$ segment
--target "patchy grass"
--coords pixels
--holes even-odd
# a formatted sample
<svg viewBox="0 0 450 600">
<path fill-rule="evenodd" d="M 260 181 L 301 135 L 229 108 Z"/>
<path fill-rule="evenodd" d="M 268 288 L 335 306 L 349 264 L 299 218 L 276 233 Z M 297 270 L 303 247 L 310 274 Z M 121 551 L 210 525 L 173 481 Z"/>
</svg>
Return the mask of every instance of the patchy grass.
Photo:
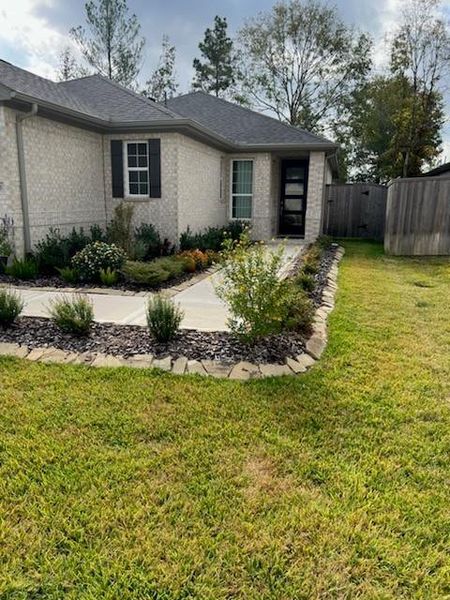
<svg viewBox="0 0 450 600">
<path fill-rule="evenodd" d="M 246 384 L 129 370 L 91 370 L 79 367 L 34 364 L 12 359 L 0 359 L 0 599 L 171 599 L 441 598 L 450 597 L 450 523 L 449 500 L 450 466 L 450 261 L 386 258 L 378 245 L 349 242 L 341 270 L 337 306 L 331 318 L 331 340 L 322 362 L 304 377 L 257 381 Z M 432 283 L 432 287 L 416 286 L 417 281 Z"/>
</svg>

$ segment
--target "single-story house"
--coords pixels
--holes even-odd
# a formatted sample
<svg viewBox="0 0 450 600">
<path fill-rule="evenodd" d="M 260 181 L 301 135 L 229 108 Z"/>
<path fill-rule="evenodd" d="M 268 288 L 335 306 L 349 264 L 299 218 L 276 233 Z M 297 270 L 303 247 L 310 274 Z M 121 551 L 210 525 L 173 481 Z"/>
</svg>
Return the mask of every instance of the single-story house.
<svg viewBox="0 0 450 600">
<path fill-rule="evenodd" d="M 321 233 L 325 185 L 331 181 L 336 170 L 336 144 L 322 137 L 282 123 L 275 119 L 201 92 L 190 93 L 159 104 L 98 75 L 58 83 L 35 75 L 4 61 L 0 61 L 0 214 L 7 214 L 15 219 L 17 252 L 28 251 L 52 226 L 64 230 L 96 224 L 104 226 L 111 217 L 115 206 L 122 201 L 134 203 L 136 222 L 152 222 L 162 235 L 175 244 L 188 226 L 194 231 L 210 226 L 222 226 L 232 219 L 248 219 L 255 239 L 269 239 L 275 236 L 295 236 L 312 241 Z"/>
<path fill-rule="evenodd" d="M 450 162 L 447 162 L 427 172 L 422 174 L 421 177 L 450 177 Z"/>
</svg>

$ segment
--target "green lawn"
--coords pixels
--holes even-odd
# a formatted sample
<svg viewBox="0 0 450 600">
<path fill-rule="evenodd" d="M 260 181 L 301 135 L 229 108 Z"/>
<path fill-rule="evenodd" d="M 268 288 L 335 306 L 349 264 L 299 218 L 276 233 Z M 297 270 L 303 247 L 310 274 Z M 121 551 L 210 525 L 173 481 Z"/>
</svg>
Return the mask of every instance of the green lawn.
<svg viewBox="0 0 450 600">
<path fill-rule="evenodd" d="M 0 359 L 0 599 L 176 599 L 427 598 L 450 598 L 450 261 L 442 259 L 420 260 L 385 257 L 378 245 L 349 242 L 341 268 L 336 311 L 331 315 L 331 340 L 321 363 L 303 377 L 239 383 L 127 370 L 97 370 L 80 367 L 41 365 L 10 359 Z"/>
</svg>

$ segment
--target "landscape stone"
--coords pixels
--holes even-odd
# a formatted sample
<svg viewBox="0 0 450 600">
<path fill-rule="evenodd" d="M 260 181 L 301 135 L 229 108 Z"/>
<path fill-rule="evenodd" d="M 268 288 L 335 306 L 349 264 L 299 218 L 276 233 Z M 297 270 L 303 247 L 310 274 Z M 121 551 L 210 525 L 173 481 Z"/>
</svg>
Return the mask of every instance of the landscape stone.
<svg viewBox="0 0 450 600">
<path fill-rule="evenodd" d="M 85 353 L 81 353 L 77 354 L 72 362 L 72 364 L 81 365 L 91 365 L 94 360 L 96 356 L 96 355 L 93 354 L 88 352 L 83 352 Z"/>
<path fill-rule="evenodd" d="M 306 353 L 302 353 L 302 354 L 297 356 L 296 358 L 296 362 L 302 367 L 303 371 L 305 371 L 309 368 L 314 365 L 316 361 L 313 357 Z"/>
<path fill-rule="evenodd" d="M 29 351 L 28 347 L 24 346 L 14 343 L 0 343 L 0 355 L 6 355 L 13 356 L 19 358 L 24 358 L 28 355 Z"/>
<path fill-rule="evenodd" d="M 259 368 L 263 377 L 281 376 L 286 375 L 292 375 L 293 371 L 286 365 L 272 364 L 259 364 Z"/>
<path fill-rule="evenodd" d="M 92 367 L 119 367 L 125 365 L 122 359 L 118 357 L 112 355 L 104 354 L 98 354 L 92 363 Z"/>
<path fill-rule="evenodd" d="M 172 361 L 171 355 L 166 357 L 161 359 L 155 359 L 152 364 L 152 367 L 155 368 L 166 371 L 171 371 Z"/>
<path fill-rule="evenodd" d="M 46 350 L 46 348 L 33 348 L 27 356 L 27 359 L 31 361 L 36 361 L 40 360 Z"/>
<path fill-rule="evenodd" d="M 49 347 L 51 348 L 47 348 L 39 360 L 40 362 L 47 363 L 64 363 L 67 357 L 68 353 L 65 351 L 55 348 Z"/>
<path fill-rule="evenodd" d="M 301 364 L 295 360 L 287 356 L 286 361 L 286 365 L 296 374 L 302 373 L 306 371 L 306 368 Z"/>
<path fill-rule="evenodd" d="M 132 368 L 151 368 L 154 358 L 152 354 L 139 354 L 128 358 L 126 361 L 126 365 Z"/>
<path fill-rule="evenodd" d="M 188 361 L 186 357 L 182 356 L 176 359 L 173 364 L 172 369 L 172 373 L 178 375 L 182 375 L 185 373 Z"/>
<path fill-rule="evenodd" d="M 216 361 L 208 360 L 201 360 L 202 364 L 206 370 L 208 374 L 216 378 L 226 378 L 229 376 L 231 369 L 231 365 L 230 365 Z"/>
<path fill-rule="evenodd" d="M 195 360 L 189 360 L 187 364 L 188 372 L 191 374 L 198 374 L 203 376 L 207 376 L 208 374 L 203 365 L 199 361 Z"/>
<path fill-rule="evenodd" d="M 242 361 L 234 365 L 229 375 L 229 379 L 242 380 L 246 380 L 259 377 L 260 375 L 260 371 L 258 365 L 246 361 Z"/>
<path fill-rule="evenodd" d="M 324 338 L 314 335 L 306 342 L 306 350 L 313 358 L 318 359 L 320 358 L 326 346 L 326 341 Z"/>
</svg>

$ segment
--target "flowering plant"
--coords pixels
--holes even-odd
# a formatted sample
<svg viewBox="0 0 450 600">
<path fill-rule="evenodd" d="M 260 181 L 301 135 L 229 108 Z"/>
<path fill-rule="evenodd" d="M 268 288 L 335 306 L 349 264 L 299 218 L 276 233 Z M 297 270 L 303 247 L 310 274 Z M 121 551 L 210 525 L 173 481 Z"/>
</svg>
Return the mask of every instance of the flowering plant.
<svg viewBox="0 0 450 600">
<path fill-rule="evenodd" d="M 88 245 L 82 250 L 75 255 L 72 259 L 72 266 L 79 274 L 82 279 L 87 280 L 98 279 L 100 275 L 100 271 L 109 269 L 112 271 L 116 271 L 120 270 L 126 260 L 126 256 L 124 251 L 113 244 L 109 244 L 98 241 Z"/>
</svg>

